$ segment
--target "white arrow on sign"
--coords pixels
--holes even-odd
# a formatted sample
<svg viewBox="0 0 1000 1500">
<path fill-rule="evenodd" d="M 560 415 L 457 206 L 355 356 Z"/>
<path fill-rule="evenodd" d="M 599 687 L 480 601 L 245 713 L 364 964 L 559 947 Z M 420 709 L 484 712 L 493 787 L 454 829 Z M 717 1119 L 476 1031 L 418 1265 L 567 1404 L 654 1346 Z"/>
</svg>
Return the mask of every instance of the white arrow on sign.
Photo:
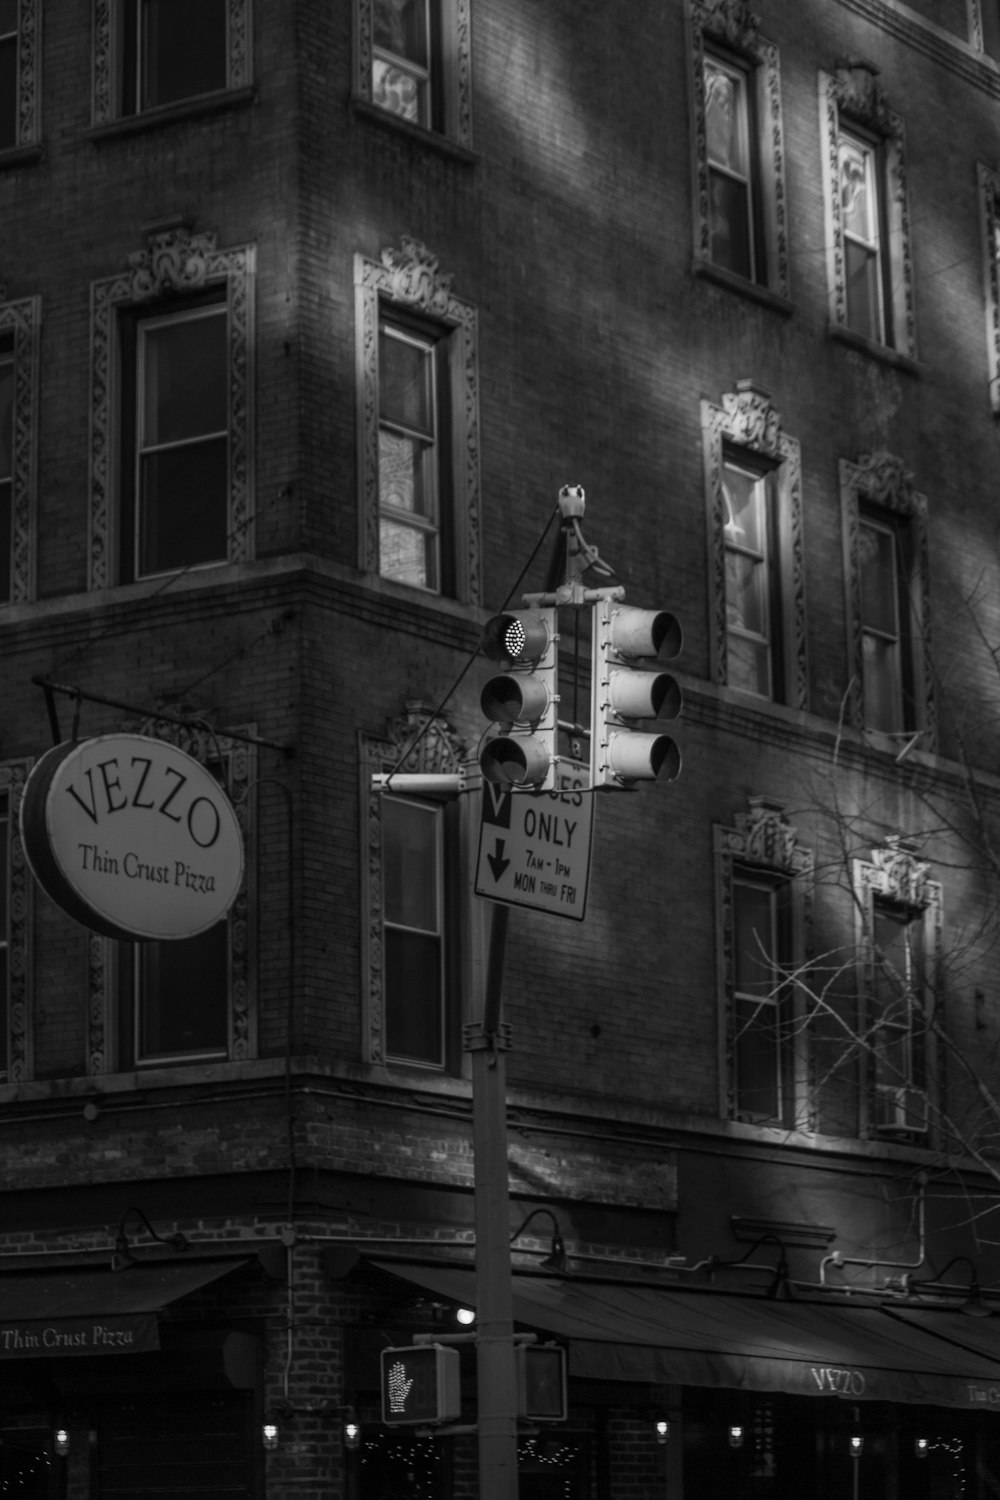
<svg viewBox="0 0 1000 1500">
<path fill-rule="evenodd" d="M 585 914 L 590 868 L 594 807 L 594 799 L 589 790 L 589 767 L 583 763 L 560 758 L 556 790 L 539 793 L 513 792 L 496 784 L 484 782 L 480 839 L 475 893 L 501 903 L 525 906 L 581 921 Z"/>
</svg>

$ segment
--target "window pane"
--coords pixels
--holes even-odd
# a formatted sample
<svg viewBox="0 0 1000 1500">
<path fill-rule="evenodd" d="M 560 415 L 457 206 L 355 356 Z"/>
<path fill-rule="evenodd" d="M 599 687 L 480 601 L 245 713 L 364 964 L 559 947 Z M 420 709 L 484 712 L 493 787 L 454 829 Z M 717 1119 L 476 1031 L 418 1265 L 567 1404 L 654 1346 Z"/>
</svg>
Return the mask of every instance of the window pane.
<svg viewBox="0 0 1000 1500">
<path fill-rule="evenodd" d="M 895 733 L 902 729 L 900 700 L 897 643 L 866 633 L 862 638 L 863 654 L 864 722 L 867 727 L 885 733 Z"/>
<path fill-rule="evenodd" d="M 226 0 L 141 0 L 141 46 L 142 108 L 151 108 L 227 87 L 227 48 Z"/>
<path fill-rule="evenodd" d="M 723 485 L 725 508 L 725 532 L 727 542 L 747 550 L 762 554 L 766 551 L 766 530 L 765 483 L 761 476 L 740 469 L 728 463 L 724 470 Z"/>
<path fill-rule="evenodd" d="M 201 316 L 173 320 L 142 327 L 143 422 L 141 440 L 143 447 L 182 441 L 196 436 L 228 430 L 228 400 L 226 319 L 224 307 Z"/>
<path fill-rule="evenodd" d="M 383 329 L 380 335 L 379 350 L 379 383 L 380 415 L 386 420 L 432 439 L 434 435 L 433 347 L 430 343 L 406 338 L 388 329 Z"/>
<path fill-rule="evenodd" d="M 749 201 L 747 184 L 718 172 L 710 172 L 710 210 L 711 258 L 714 263 L 748 279 L 753 276 L 753 266 Z"/>
<path fill-rule="evenodd" d="M 876 341 L 882 338 L 878 276 L 878 260 L 876 252 L 855 242 L 845 240 L 847 324 L 854 332 Z"/>
<path fill-rule="evenodd" d="M 706 130 L 708 158 L 712 164 L 726 167 L 731 172 L 746 178 L 749 173 L 746 89 L 745 79 L 734 72 L 722 69 L 715 61 L 706 57 L 704 66 L 706 105 Z"/>
<path fill-rule="evenodd" d="M 877 631 L 894 638 L 898 636 L 898 585 L 896 563 L 895 535 L 890 529 L 863 524 L 859 528 L 858 558 L 860 574 L 862 622 L 865 628 Z"/>
<path fill-rule="evenodd" d="M 380 524 L 380 575 L 401 583 L 434 591 L 438 590 L 436 555 L 436 538 L 424 532 L 398 524 L 384 518 Z"/>
<path fill-rule="evenodd" d="M 735 1059 L 737 1087 L 737 1112 L 742 1116 L 759 1119 L 776 1119 L 780 1112 L 777 1007 L 769 1004 L 752 1005 L 738 1001 L 735 1013 L 736 1028 Z"/>
<path fill-rule="evenodd" d="M 729 550 L 726 557 L 727 619 L 729 625 L 763 636 L 767 635 L 768 615 L 766 591 L 766 570 L 762 560 Z"/>
<path fill-rule="evenodd" d="M 767 482 L 763 477 L 726 464 L 723 483 L 725 509 L 727 645 L 727 681 L 734 686 L 766 696 L 771 696 L 772 577 L 768 559 L 768 503 Z"/>
<path fill-rule="evenodd" d="M 223 561 L 227 558 L 228 474 L 228 440 L 223 437 L 166 449 L 143 457 L 141 468 L 137 574 L 141 576 Z"/>
<path fill-rule="evenodd" d="M 771 698 L 770 659 L 770 647 L 748 637 L 731 632 L 727 640 L 727 682 L 729 686 L 767 698 Z"/>
<path fill-rule="evenodd" d="M 442 983 L 441 944 L 438 938 L 395 929 L 387 929 L 385 934 L 386 1030 L 386 1050 L 390 1056 L 438 1066 L 442 1065 Z"/>
<path fill-rule="evenodd" d="M 439 931 L 440 831 L 441 809 L 385 796 L 382 803 L 382 829 L 385 918 L 391 923 L 435 933 Z"/>
<path fill-rule="evenodd" d="M 373 0 L 373 25 L 375 45 L 424 68 L 428 66 L 427 0 Z"/>
<path fill-rule="evenodd" d="M 198 936 L 178 941 L 137 945 L 138 1010 L 136 1031 L 139 1040 L 137 1061 L 206 1054 L 225 1055 L 228 1047 L 228 925 L 224 920 Z"/>
<path fill-rule="evenodd" d="M 734 977 L 736 990 L 742 994 L 773 995 L 776 979 L 773 966 L 777 962 L 775 916 L 775 893 L 773 888 L 760 884 L 752 884 L 737 880 L 734 884 Z"/>
<path fill-rule="evenodd" d="M 379 494 L 381 507 L 410 513 L 432 519 L 435 511 L 435 498 L 433 482 L 433 451 L 422 442 L 382 429 L 379 434 Z"/>
<path fill-rule="evenodd" d="M 8 37 L 0 40 L 0 149 L 10 148 L 17 144 L 17 113 L 18 109 L 17 68 L 17 44 L 16 37 Z"/>
</svg>

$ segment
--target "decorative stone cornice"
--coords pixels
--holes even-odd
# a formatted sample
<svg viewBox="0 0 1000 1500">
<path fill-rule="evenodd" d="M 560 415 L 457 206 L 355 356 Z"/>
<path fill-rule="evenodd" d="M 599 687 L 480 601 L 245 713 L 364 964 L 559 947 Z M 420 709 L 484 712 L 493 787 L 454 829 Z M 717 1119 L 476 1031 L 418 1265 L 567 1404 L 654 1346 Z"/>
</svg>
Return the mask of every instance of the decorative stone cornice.
<svg viewBox="0 0 1000 1500">
<path fill-rule="evenodd" d="M 750 379 L 737 380 L 735 391 L 721 396 L 727 438 L 732 442 L 776 457 L 781 451 L 781 417 L 772 402 L 770 392 Z"/>
<path fill-rule="evenodd" d="M 175 225 L 152 231 L 147 235 L 147 249 L 133 252 L 127 257 L 131 271 L 131 298 L 138 302 L 147 301 L 168 293 L 179 293 L 198 289 L 206 283 L 209 268 L 208 259 L 216 249 L 217 237 L 213 232 L 193 233 L 187 225 Z"/>
<path fill-rule="evenodd" d="M 428 774 L 457 772 L 467 753 L 467 746 L 455 733 L 451 725 L 420 700 L 405 703 L 405 712 L 387 727 L 387 749 L 394 750 L 392 769 L 399 772 Z"/>
<path fill-rule="evenodd" d="M 901 905 L 923 908 L 929 905 L 933 898 L 933 884 L 930 879 L 931 866 L 928 861 L 918 858 L 915 843 L 898 835 L 891 835 L 871 850 L 871 862 L 875 873 L 874 878 L 882 895 Z"/>
<path fill-rule="evenodd" d="M 757 46 L 760 17 L 749 8 L 748 0 L 694 0 L 693 10 L 695 22 L 709 35 L 725 42 L 739 51 L 753 52 Z"/>
<path fill-rule="evenodd" d="M 880 71 L 876 65 L 864 59 L 837 59 L 833 76 L 833 89 L 838 107 L 853 118 L 866 124 L 883 135 L 897 134 L 898 124 L 897 118 L 888 105 L 885 93 L 878 76 Z"/>
<path fill-rule="evenodd" d="M 408 235 L 403 235 L 399 250 L 388 247 L 382 249 L 380 256 L 382 265 L 388 273 L 388 295 L 395 301 L 411 304 L 430 316 L 443 317 L 448 315 L 453 275 L 441 272 L 439 259 L 425 245 Z"/>
</svg>

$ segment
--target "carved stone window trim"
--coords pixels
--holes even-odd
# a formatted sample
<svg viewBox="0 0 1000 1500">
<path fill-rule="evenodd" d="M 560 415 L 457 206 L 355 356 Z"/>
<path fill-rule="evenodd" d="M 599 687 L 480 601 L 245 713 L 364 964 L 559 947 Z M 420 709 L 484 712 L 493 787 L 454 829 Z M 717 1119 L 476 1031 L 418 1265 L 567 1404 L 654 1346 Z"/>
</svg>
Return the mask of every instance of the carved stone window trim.
<svg viewBox="0 0 1000 1500">
<path fill-rule="evenodd" d="M 985 323 L 989 397 L 994 414 L 1000 416 L 1000 170 L 993 169 L 980 162 L 977 167 L 981 220 Z"/>
<path fill-rule="evenodd" d="M 440 6 L 440 30 L 442 41 L 441 65 L 443 70 L 444 135 L 459 146 L 471 150 L 473 143 L 471 11 L 471 0 L 431 0 Z M 373 0 L 354 0 L 355 31 L 354 46 L 354 98 L 373 108 L 390 123 L 396 119 L 392 113 L 376 106 L 373 96 L 374 13 Z M 401 119 L 397 122 L 410 133 L 434 135 Z"/>
<path fill-rule="evenodd" d="M 225 787 L 243 834 L 245 853 L 245 880 L 228 915 L 230 952 L 228 1062 L 248 1061 L 257 1056 L 257 964 L 254 958 L 256 946 L 256 854 L 250 793 L 256 780 L 256 753 L 254 747 L 230 735 L 253 735 L 254 725 L 232 726 L 230 732 L 194 734 L 162 721 L 144 721 L 123 727 L 123 732 L 141 733 L 169 741 L 204 762 L 211 760 L 222 763 Z M 150 1068 L 135 1069 L 131 1061 L 124 1068 L 117 1056 L 118 942 L 91 932 L 88 965 L 87 1075 L 100 1076 L 113 1072 L 150 1072 Z M 166 1070 L 184 1066 L 183 1061 L 160 1064 Z M 211 1067 L 212 1063 L 200 1063 L 199 1067 Z"/>
<path fill-rule="evenodd" d="M 455 598 L 476 606 L 481 602 L 481 504 L 478 360 L 478 321 L 476 308 L 453 295 L 450 276 L 442 273 L 437 259 L 425 246 L 405 235 L 399 250 L 384 248 L 378 263 L 356 254 L 354 272 L 356 300 L 359 506 L 359 563 L 364 574 L 379 574 L 379 418 L 378 357 L 380 306 L 412 310 L 442 326 L 450 340 L 451 401 L 453 417 L 452 468 Z"/>
<path fill-rule="evenodd" d="M 361 863 L 362 883 L 362 931 L 361 954 L 362 993 L 362 1051 L 365 1062 L 386 1066 L 385 1033 L 384 916 L 382 821 L 383 793 L 373 788 L 373 775 L 391 773 L 458 774 L 467 750 L 445 719 L 435 716 L 421 701 L 408 702 L 404 714 L 388 726 L 384 738 L 359 733 L 359 755 L 363 840 Z M 394 789 L 400 797 L 408 794 L 403 779 Z M 464 992 L 465 985 L 452 984 L 454 994 Z M 461 915 L 449 912 L 449 919 L 461 921 Z"/>
<path fill-rule="evenodd" d="M 0 286 L 0 338 L 9 336 L 13 342 L 14 388 L 13 423 L 10 604 L 19 604 L 33 601 L 36 591 L 39 374 L 39 345 L 41 318 L 41 303 L 38 297 L 6 302 Z"/>
<path fill-rule="evenodd" d="M 693 182 L 694 268 L 709 275 L 718 269 L 711 260 L 710 201 L 704 72 L 705 47 L 720 44 L 750 65 L 756 86 L 757 140 L 752 143 L 760 171 L 753 176 L 763 200 L 760 206 L 765 242 L 766 279 L 759 284 L 787 304 L 791 294 L 779 49 L 759 36 L 759 20 L 745 0 L 688 0 L 687 14 L 691 76 L 690 96 L 694 158 Z M 738 286 L 744 279 L 730 274 L 724 277 L 724 284 Z"/>
<path fill-rule="evenodd" d="M 93 27 L 92 121 L 94 127 L 105 125 L 121 118 L 120 37 L 122 0 L 94 0 Z M 246 89 L 252 82 L 252 23 L 251 0 L 228 0 L 227 31 L 227 79 L 226 92 Z M 198 108 L 209 96 L 191 96 L 191 108 Z M 163 113 L 174 117 L 175 109 Z M 140 111 L 151 116 L 154 111 Z"/>
<path fill-rule="evenodd" d="M 784 703 L 802 711 L 808 708 L 808 679 L 801 459 L 799 442 L 785 433 L 769 393 L 749 380 L 739 380 L 732 392 L 723 394 L 719 407 L 703 399 L 701 416 L 708 533 L 709 585 L 711 605 L 710 655 L 713 681 L 724 686 L 728 679 L 727 650 L 725 520 L 723 473 L 726 450 L 742 450 L 765 461 L 774 471 L 781 592 L 780 608 L 785 666 Z"/>
<path fill-rule="evenodd" d="M 787 821 L 782 803 L 760 796 L 749 796 L 747 813 L 735 814 L 732 825 L 713 825 L 716 871 L 720 1110 L 723 1119 L 737 1119 L 734 917 L 733 881 L 735 869 L 742 868 L 788 880 L 791 899 L 791 946 L 796 967 L 809 962 L 814 900 L 814 859 L 812 851 L 798 842 L 795 828 Z M 788 1017 L 792 1034 L 791 1081 L 791 1120 L 772 1124 L 810 1131 L 815 1130 L 815 1113 L 812 1106 L 804 999 L 796 986 L 791 1004 L 794 1013 Z"/>
<path fill-rule="evenodd" d="M 908 524 L 912 563 L 909 581 L 912 623 L 908 640 L 914 691 L 915 731 L 920 730 L 919 748 L 931 754 L 937 751 L 938 729 L 931 654 L 931 612 L 927 498 L 915 490 L 901 459 L 882 451 L 861 455 L 855 464 L 842 459 L 839 466 L 846 598 L 847 647 L 850 682 L 847 698 L 847 721 L 860 732 L 864 731 L 862 610 L 860 568 L 861 506 L 865 504 L 904 518 Z"/>
<path fill-rule="evenodd" d="M 117 429 L 122 397 L 119 363 L 119 313 L 170 294 L 180 300 L 186 293 L 221 284 L 226 288 L 229 396 L 229 489 L 227 529 L 230 562 L 247 561 L 253 556 L 253 499 L 254 285 L 255 251 L 253 245 L 218 250 L 214 233 L 198 233 L 175 225 L 149 232 L 146 249 L 131 253 L 126 270 L 91 285 L 91 440 L 89 494 L 88 589 L 105 589 L 118 582 L 118 537 L 121 529 L 114 483 Z"/>
<path fill-rule="evenodd" d="M 19 813 L 24 786 L 32 764 L 29 758 L 0 762 L 0 793 L 7 797 L 8 835 L 8 931 L 7 966 L 8 1004 L 3 1023 L 7 1029 L 8 1085 L 30 1081 L 34 1075 L 33 1023 L 33 945 L 32 940 L 33 888 L 20 836 Z"/>
<path fill-rule="evenodd" d="M 819 73 L 819 106 L 826 227 L 826 251 L 830 325 L 836 329 L 847 328 L 846 262 L 840 199 L 838 142 L 841 118 L 866 130 L 882 142 L 882 168 L 879 186 L 888 226 L 882 254 L 889 257 L 891 288 L 890 337 L 887 346 L 914 362 L 917 357 L 914 288 L 907 183 L 905 131 L 902 119 L 890 109 L 875 67 L 863 62 L 838 64 L 833 71 Z"/>
<path fill-rule="evenodd" d="M 873 1019 L 871 1010 L 874 980 L 874 902 L 877 897 L 890 906 L 912 912 L 921 923 L 927 978 L 926 1011 L 940 1014 L 942 1002 L 939 980 L 943 954 L 943 886 L 931 877 L 931 863 L 918 857 L 914 845 L 899 835 L 890 835 L 872 849 L 869 860 L 855 859 L 851 864 L 855 903 L 856 969 L 860 1035 L 867 1036 Z M 928 1129 L 931 1140 L 934 1135 L 933 1122 L 935 1114 L 946 1112 L 946 1083 L 943 1073 L 944 1058 L 939 1054 L 932 1031 L 926 1035 L 926 1065 L 929 1108 Z M 861 1093 L 861 1134 L 883 1138 L 872 1116 L 875 1073 L 875 1052 L 862 1049 L 861 1061 L 864 1083 Z"/>
<path fill-rule="evenodd" d="M 15 108 L 15 141 L 13 146 L 0 153 L 0 166 L 10 159 L 23 160 L 29 148 L 37 148 L 40 142 L 41 52 L 41 0 L 18 0 L 17 17 L 17 98 Z"/>
</svg>

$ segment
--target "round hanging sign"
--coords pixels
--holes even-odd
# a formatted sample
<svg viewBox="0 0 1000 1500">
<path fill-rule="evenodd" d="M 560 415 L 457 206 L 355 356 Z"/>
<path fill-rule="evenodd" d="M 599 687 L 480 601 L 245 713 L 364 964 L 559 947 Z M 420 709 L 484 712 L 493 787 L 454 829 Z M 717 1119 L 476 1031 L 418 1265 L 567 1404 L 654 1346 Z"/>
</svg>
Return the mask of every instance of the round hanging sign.
<svg viewBox="0 0 1000 1500">
<path fill-rule="evenodd" d="M 166 742 L 135 734 L 111 734 L 80 742 L 65 742 L 44 753 L 27 778 L 21 802 L 20 825 L 26 858 L 39 884 L 64 911 L 87 927 L 108 936 L 133 940 L 165 940 L 189 938 L 214 925 L 228 912 L 241 886 L 244 866 L 243 841 L 235 811 L 218 782 L 198 760 Z"/>
</svg>

